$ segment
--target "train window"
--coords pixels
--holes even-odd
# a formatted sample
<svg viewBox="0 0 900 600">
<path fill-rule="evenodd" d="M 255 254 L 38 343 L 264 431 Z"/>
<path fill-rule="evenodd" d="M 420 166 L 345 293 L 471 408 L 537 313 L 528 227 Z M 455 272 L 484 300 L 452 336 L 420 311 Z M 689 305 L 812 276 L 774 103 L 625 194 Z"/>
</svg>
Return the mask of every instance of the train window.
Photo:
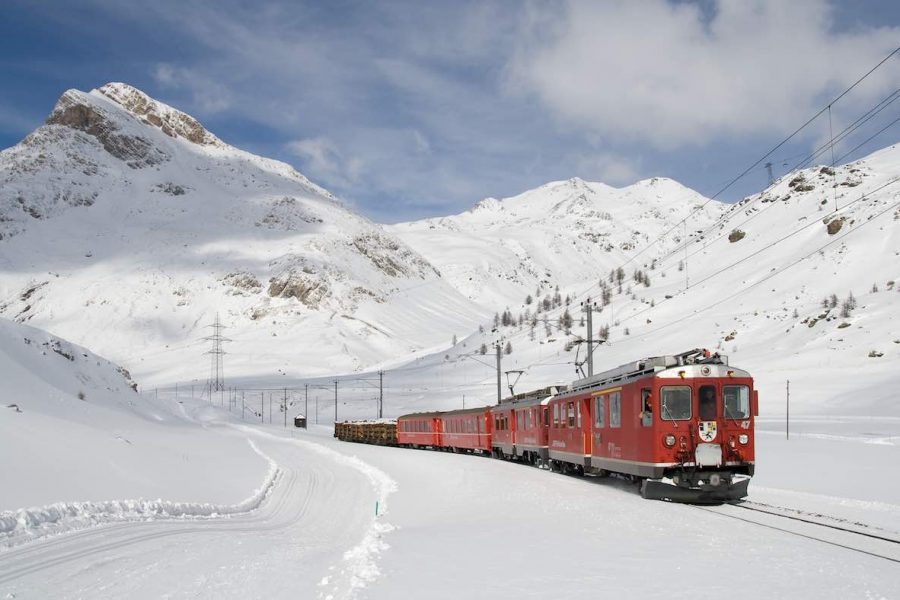
<svg viewBox="0 0 900 600">
<path fill-rule="evenodd" d="M 559 404 L 554 404 L 553 409 L 553 427 L 556 428 L 559 426 Z"/>
<path fill-rule="evenodd" d="M 750 411 L 749 390 L 748 386 L 731 386 L 727 385 L 723 387 L 723 396 L 724 414 L 726 418 L 733 419 L 748 419 L 750 415 Z"/>
<path fill-rule="evenodd" d="M 544 420 L 545 426 L 550 427 L 549 408 L 544 408 L 543 415 L 544 413 Z"/>
<path fill-rule="evenodd" d="M 595 397 L 595 413 L 594 422 L 596 428 L 601 428 L 605 426 L 606 399 L 603 395 Z"/>
<path fill-rule="evenodd" d="M 573 402 L 567 402 L 568 422 L 568 428 L 574 428 L 575 424 L 575 410 Z"/>
<path fill-rule="evenodd" d="M 652 426 L 653 419 L 652 408 L 651 390 L 644 387 L 641 391 L 641 403 L 640 410 L 642 426 L 647 427 Z"/>
<path fill-rule="evenodd" d="M 524 411 L 516 411 L 516 417 L 517 429 L 519 429 L 520 430 L 524 428 Z"/>
<path fill-rule="evenodd" d="M 699 418 L 704 421 L 716 420 L 717 415 L 717 408 L 715 387 L 711 385 L 704 385 L 699 388 Z"/>
<path fill-rule="evenodd" d="M 613 428 L 619 428 L 621 425 L 621 392 L 613 392 L 609 395 L 610 427 Z"/>
<path fill-rule="evenodd" d="M 691 404 L 691 389 L 687 386 L 665 386 L 661 388 L 660 396 L 660 415 L 663 420 L 686 420 L 690 419 L 692 415 Z"/>
<path fill-rule="evenodd" d="M 582 425 L 581 420 L 581 403 L 580 401 L 576 403 L 576 427 L 580 429 Z"/>
</svg>

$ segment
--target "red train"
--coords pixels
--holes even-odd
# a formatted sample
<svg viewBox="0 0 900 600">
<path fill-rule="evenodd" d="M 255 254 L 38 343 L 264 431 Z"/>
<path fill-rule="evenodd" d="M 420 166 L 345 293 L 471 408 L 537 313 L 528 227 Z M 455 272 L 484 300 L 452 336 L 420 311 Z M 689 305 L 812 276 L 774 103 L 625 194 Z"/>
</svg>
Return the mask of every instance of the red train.
<svg viewBox="0 0 900 600">
<path fill-rule="evenodd" d="M 744 497 L 754 469 L 754 419 L 758 411 L 758 394 L 749 373 L 730 366 L 717 354 L 697 349 L 679 354 L 655 357 L 629 363 L 561 388 L 548 388 L 506 399 L 496 406 L 454 411 L 411 414 L 398 417 L 397 436 L 399 445 L 489 454 L 497 458 L 514 459 L 568 473 L 603 475 L 616 473 L 641 483 L 642 497 L 692 502 L 732 500 Z"/>
</svg>

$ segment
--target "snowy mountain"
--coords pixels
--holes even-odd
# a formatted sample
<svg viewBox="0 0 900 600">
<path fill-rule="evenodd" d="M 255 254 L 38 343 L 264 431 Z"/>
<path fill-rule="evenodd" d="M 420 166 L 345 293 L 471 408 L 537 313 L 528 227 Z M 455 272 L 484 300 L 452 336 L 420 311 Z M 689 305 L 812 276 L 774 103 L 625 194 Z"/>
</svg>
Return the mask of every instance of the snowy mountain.
<svg viewBox="0 0 900 600">
<path fill-rule="evenodd" d="M 718 202 L 709 202 L 699 194 L 669 179 L 654 178 L 620 189 L 575 178 L 567 181 L 553 182 L 511 198 L 500 200 L 489 198 L 479 201 L 471 210 L 458 215 L 398 224 L 386 228 L 428 258 L 454 286 L 468 297 L 493 311 L 520 304 L 527 295 L 559 286 L 568 288 L 578 283 L 603 278 L 650 242 L 668 231 L 690 212 L 696 211 L 691 226 L 698 228 L 707 226 L 728 207 Z M 681 242 L 684 232 L 679 229 L 666 236 L 654 251 L 664 251 Z"/>
<path fill-rule="evenodd" d="M 818 166 L 790 174 L 761 193 L 731 205 L 709 201 L 667 180 L 652 180 L 619 190 L 576 180 L 554 183 L 510 199 L 482 201 L 473 210 L 456 216 L 397 225 L 390 229 L 438 267 L 463 293 L 490 309 L 512 317 L 495 332 L 476 332 L 451 351 L 418 362 L 423 372 L 430 363 L 434 379 L 443 382 L 444 391 L 410 392 L 401 402 L 401 410 L 427 402 L 435 406 L 458 406 L 463 393 L 471 404 L 494 402 L 488 371 L 465 357 L 475 348 L 512 345 L 513 353 L 503 358 L 503 370 L 522 371 L 517 392 L 578 378 L 574 363 L 585 360 L 584 346 L 577 343 L 586 334 L 580 302 L 589 296 L 594 300 L 594 339 L 609 339 L 596 353 L 594 364 L 601 371 L 641 357 L 682 351 L 695 347 L 713 347 L 728 355 L 731 362 L 753 372 L 762 391 L 762 414 L 783 414 L 788 379 L 795 411 L 845 414 L 851 397 L 854 414 L 898 414 L 896 365 L 900 355 L 900 201 L 900 148 L 893 146 L 838 168 Z M 609 280 L 610 271 L 621 268 L 623 279 Z"/>
<path fill-rule="evenodd" d="M 481 312 L 445 283 L 432 265 L 381 227 L 352 212 L 286 164 L 253 155 L 225 144 L 191 117 L 119 82 L 85 93 L 72 89 L 62 95 L 44 125 L 0 156 L 0 316 L 36 325 L 85 345 L 127 366 L 142 381 L 205 377 L 209 344 L 202 341 L 218 312 L 226 328 L 229 375 L 253 373 L 345 371 L 444 342 L 460 327 L 474 327 Z"/>
</svg>

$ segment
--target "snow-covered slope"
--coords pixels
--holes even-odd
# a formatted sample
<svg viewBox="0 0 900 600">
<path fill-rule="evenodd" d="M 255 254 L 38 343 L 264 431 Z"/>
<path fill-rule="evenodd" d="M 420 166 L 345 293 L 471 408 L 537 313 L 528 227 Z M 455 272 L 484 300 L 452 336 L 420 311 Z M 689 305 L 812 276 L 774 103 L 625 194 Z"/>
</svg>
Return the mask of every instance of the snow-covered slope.
<svg viewBox="0 0 900 600">
<path fill-rule="evenodd" d="M 113 82 L 89 93 L 69 90 L 59 99 L 45 125 L 0 155 L 0 316 L 33 324 L 83 344 L 127 366 L 142 381 L 204 377 L 208 344 L 201 341 L 218 311 L 227 329 L 228 375 L 282 371 L 301 373 L 348 370 L 445 342 L 458 327 L 474 327 L 480 311 L 443 281 L 434 266 L 380 227 L 346 209 L 329 194 L 286 165 L 226 145 L 189 116 L 152 99 L 130 86 Z"/>
<path fill-rule="evenodd" d="M 696 211 L 691 226 L 698 228 L 708 225 L 726 209 L 720 202 L 707 202 L 706 198 L 670 179 L 654 178 L 620 189 L 575 178 L 567 181 L 553 182 L 511 198 L 481 200 L 469 211 L 457 215 L 394 225 L 386 228 L 426 257 L 466 296 L 493 311 L 520 304 L 524 298 L 542 288 L 546 291 L 558 285 L 564 288 L 603 277 L 652 240 L 667 232 L 691 211 Z M 681 240 L 685 232 L 679 229 L 668 234 L 658 248 L 667 249 Z"/>
<path fill-rule="evenodd" d="M 255 453 L 241 437 L 216 435 L 197 426 L 203 411 L 192 417 L 182 413 L 178 402 L 156 402 L 152 397 L 139 395 L 126 370 L 84 348 L 29 326 L 0 319 L 0 453 L 0 482 L 0 538 L 15 531 L 19 517 L 10 522 L 5 510 L 63 502 L 107 502 L 114 499 L 165 498 L 188 502 L 238 503 L 264 479 L 267 462 Z M 72 517 L 85 517 L 78 507 L 59 505 L 54 519 L 39 511 L 22 519 L 56 521 L 66 512 Z"/>
<path fill-rule="evenodd" d="M 763 391 L 763 414 L 783 414 L 788 379 L 794 411 L 840 414 L 899 414 L 897 366 L 900 352 L 900 148 L 893 146 L 838 168 L 816 167 L 789 175 L 766 191 L 730 206 L 711 202 L 688 218 L 686 228 L 678 222 L 703 200 L 670 181 L 643 182 L 622 191 L 577 181 L 550 184 L 512 199 L 485 202 L 463 215 L 399 225 L 391 229 L 443 271 L 466 294 L 498 312 L 509 306 L 513 324 L 472 334 L 451 351 L 417 361 L 415 374 L 398 373 L 390 380 L 404 382 L 407 390 L 398 411 L 460 405 L 463 394 L 469 404 L 495 402 L 490 371 L 465 356 L 480 348 L 509 343 L 514 353 L 503 357 L 503 370 L 524 370 L 517 392 L 577 378 L 574 362 L 586 356 L 573 342 L 586 334 L 579 301 L 609 297 L 594 310 L 595 340 L 608 327 L 608 341 L 595 354 L 596 369 L 610 368 L 644 356 L 673 353 L 695 347 L 713 347 L 730 356 L 731 362 L 752 371 Z M 583 238 L 591 233 L 610 241 L 610 251 Z M 611 268 L 625 270 L 621 287 L 607 278 Z M 668 190 L 657 199 L 645 192 L 656 185 Z M 567 309 L 573 320 L 569 331 L 559 323 Z M 579 212 L 598 212 L 603 219 L 580 218 Z M 627 194 L 632 202 L 623 205 L 615 199 Z M 419 382 L 429 372 L 431 388 Z M 559 295 L 546 284 L 561 286 Z"/>
</svg>

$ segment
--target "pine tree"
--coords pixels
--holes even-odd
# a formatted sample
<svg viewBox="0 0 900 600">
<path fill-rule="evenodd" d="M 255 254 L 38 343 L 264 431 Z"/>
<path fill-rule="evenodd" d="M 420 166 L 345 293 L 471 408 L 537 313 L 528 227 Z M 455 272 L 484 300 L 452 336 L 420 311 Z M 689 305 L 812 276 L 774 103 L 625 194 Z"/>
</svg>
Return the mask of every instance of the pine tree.
<svg viewBox="0 0 900 600">
<path fill-rule="evenodd" d="M 504 350 L 506 355 L 510 355 L 511 354 L 513 350 L 512 346 L 511 341 L 507 341 L 507 343 Z"/>
<path fill-rule="evenodd" d="M 480 354 L 482 355 L 486 355 L 487 351 L 487 347 L 485 343 L 482 343 L 479 349 Z"/>
</svg>

